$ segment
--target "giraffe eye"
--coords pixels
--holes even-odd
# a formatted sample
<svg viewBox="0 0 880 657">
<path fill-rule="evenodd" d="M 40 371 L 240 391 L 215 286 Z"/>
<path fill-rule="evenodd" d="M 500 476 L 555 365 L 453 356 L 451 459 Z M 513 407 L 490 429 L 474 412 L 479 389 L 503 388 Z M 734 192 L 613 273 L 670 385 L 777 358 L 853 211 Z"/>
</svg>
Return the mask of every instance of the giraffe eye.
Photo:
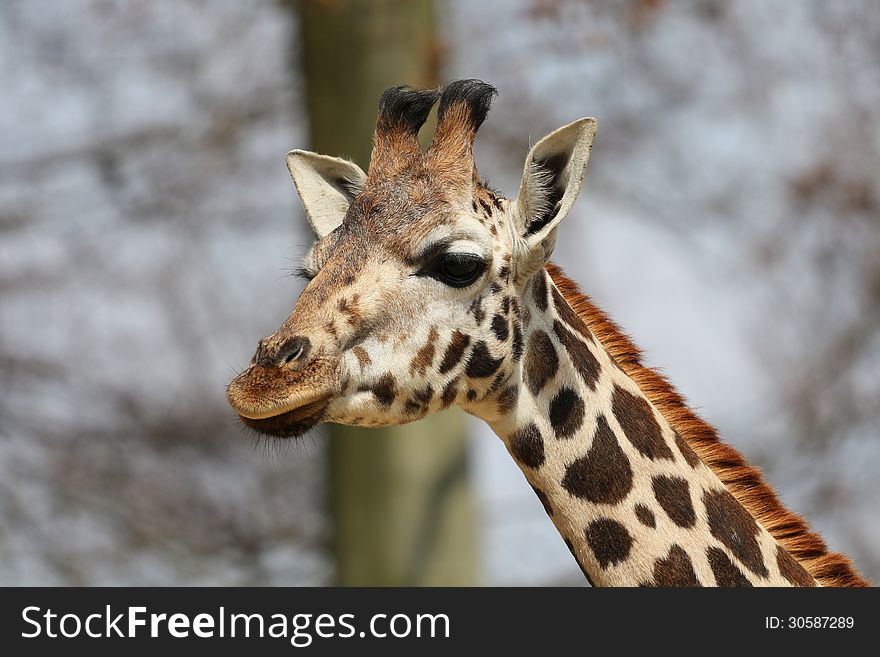
<svg viewBox="0 0 880 657">
<path fill-rule="evenodd" d="M 445 253 L 431 274 L 443 283 L 452 287 L 461 288 L 471 285 L 485 271 L 486 263 L 482 258 L 474 254 L 452 253 Z"/>
</svg>

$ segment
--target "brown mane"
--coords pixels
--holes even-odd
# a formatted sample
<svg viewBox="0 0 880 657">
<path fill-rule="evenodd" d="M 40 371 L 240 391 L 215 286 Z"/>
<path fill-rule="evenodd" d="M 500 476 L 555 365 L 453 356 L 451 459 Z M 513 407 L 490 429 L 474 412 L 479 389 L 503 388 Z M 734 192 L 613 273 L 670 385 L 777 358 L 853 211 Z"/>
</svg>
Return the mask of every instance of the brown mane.
<svg viewBox="0 0 880 657">
<path fill-rule="evenodd" d="M 764 479 L 759 469 L 749 465 L 738 451 L 720 440 L 716 430 L 688 407 L 684 399 L 662 375 L 642 365 L 640 350 L 612 319 L 593 304 L 563 272 L 556 264 L 550 263 L 545 268 L 565 299 L 628 376 L 632 378 L 651 402 L 738 500 L 768 531 L 822 586 L 864 587 L 871 585 L 856 570 L 850 560 L 842 554 L 829 551 L 823 539 L 809 527 L 805 520 L 782 505 L 775 491 Z"/>
</svg>

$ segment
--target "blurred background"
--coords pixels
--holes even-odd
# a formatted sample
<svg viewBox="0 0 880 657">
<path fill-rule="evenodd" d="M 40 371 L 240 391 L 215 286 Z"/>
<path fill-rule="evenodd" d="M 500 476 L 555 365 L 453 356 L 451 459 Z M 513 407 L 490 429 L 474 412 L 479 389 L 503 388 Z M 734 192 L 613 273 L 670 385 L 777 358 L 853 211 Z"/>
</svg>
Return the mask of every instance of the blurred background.
<svg viewBox="0 0 880 657">
<path fill-rule="evenodd" d="M 276 330 L 302 287 L 289 273 L 312 240 L 283 160 L 289 148 L 308 147 L 365 162 L 379 94 L 390 84 L 434 85 L 459 77 L 478 77 L 496 85 L 501 93 L 477 140 L 477 161 L 491 184 L 514 196 L 529 143 L 585 114 L 599 118 L 599 133 L 580 200 L 564 225 L 554 259 L 626 329 L 708 420 L 765 472 L 784 499 L 873 580 L 880 581 L 880 116 L 880 5 L 872 0 L 839 2 L 486 0 L 216 1 L 6 0 L 0 11 L 0 585 L 256 585 L 403 584 L 584 585 L 583 577 L 500 441 L 480 422 L 456 411 L 401 431 L 322 430 L 297 443 L 258 441 L 241 429 L 225 402 L 224 385 L 250 359 L 258 338 Z"/>
</svg>

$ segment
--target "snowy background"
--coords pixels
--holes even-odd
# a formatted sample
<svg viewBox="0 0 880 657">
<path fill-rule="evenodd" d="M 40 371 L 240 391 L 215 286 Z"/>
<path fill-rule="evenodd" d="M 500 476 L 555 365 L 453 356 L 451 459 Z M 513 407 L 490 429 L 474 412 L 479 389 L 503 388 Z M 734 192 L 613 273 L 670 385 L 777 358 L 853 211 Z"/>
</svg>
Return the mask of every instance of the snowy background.
<svg viewBox="0 0 880 657">
<path fill-rule="evenodd" d="M 301 285 L 286 275 L 310 239 L 282 156 L 307 141 L 299 71 L 291 67 L 298 43 L 296 17 L 276 2 L 6 1 L 0 6 L 0 584 L 322 584 L 330 581 L 320 439 L 281 448 L 245 440 L 224 400 L 224 384 L 250 357 L 256 338 L 274 330 L 287 315 Z M 481 77 L 501 92 L 478 138 L 477 161 L 492 184 L 514 195 L 529 142 L 582 115 L 596 116 L 601 124 L 581 198 L 562 229 L 555 259 L 626 328 L 702 414 L 764 471 L 786 500 L 875 581 L 880 580 L 880 241 L 880 6 L 875 2 L 577 2 L 570 0 L 436 2 L 445 46 L 444 77 Z M 473 421 L 474 484 L 479 496 L 483 582 L 489 584 L 582 584 L 581 574 L 499 440 Z"/>
</svg>

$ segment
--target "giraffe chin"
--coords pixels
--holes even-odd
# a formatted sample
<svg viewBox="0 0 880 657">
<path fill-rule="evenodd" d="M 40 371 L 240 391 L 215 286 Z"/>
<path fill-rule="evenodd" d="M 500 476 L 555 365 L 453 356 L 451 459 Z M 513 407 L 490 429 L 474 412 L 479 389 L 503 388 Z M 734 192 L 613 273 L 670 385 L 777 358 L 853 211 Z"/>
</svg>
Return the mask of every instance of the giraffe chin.
<svg viewBox="0 0 880 657">
<path fill-rule="evenodd" d="M 325 410 L 329 403 L 330 399 L 322 399 L 274 416 L 256 419 L 243 416 L 239 414 L 239 418 L 244 425 L 262 434 L 277 438 L 297 438 L 322 421 Z"/>
</svg>

